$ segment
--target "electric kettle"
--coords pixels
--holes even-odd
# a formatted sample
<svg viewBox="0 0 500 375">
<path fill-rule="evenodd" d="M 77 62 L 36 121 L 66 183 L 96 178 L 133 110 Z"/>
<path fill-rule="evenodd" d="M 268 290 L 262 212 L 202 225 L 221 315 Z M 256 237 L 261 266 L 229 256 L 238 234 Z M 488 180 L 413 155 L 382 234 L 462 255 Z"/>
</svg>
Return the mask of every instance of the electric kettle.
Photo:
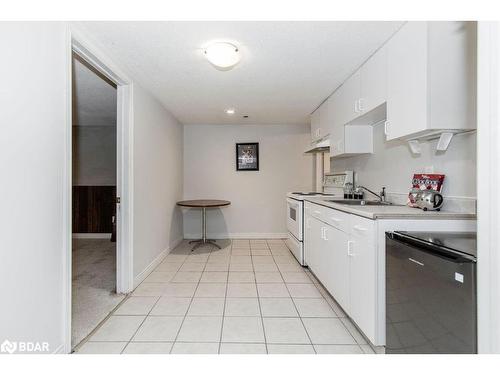
<svg viewBox="0 0 500 375">
<path fill-rule="evenodd" d="M 415 202 L 417 206 L 425 211 L 429 210 L 433 210 L 440 211 L 444 201 L 443 195 L 435 190 L 421 190 L 420 192 L 416 193 Z"/>
</svg>

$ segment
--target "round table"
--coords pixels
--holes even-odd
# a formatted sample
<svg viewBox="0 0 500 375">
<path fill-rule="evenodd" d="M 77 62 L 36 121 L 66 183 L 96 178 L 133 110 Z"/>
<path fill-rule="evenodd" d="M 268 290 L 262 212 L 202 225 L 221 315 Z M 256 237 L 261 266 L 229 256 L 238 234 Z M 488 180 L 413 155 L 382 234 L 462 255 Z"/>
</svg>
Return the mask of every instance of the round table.
<svg viewBox="0 0 500 375">
<path fill-rule="evenodd" d="M 215 243 L 217 241 L 212 239 L 207 239 L 206 226 L 206 208 L 217 208 L 227 206 L 231 204 L 231 201 L 221 200 L 199 199 L 197 200 L 190 200 L 180 201 L 176 204 L 183 207 L 194 208 L 201 208 L 202 218 L 202 238 L 197 240 L 190 241 L 189 243 L 196 243 L 192 250 L 192 251 L 198 247 L 206 244 L 210 244 L 215 246 L 220 249 L 222 248 L 219 245 Z"/>
</svg>

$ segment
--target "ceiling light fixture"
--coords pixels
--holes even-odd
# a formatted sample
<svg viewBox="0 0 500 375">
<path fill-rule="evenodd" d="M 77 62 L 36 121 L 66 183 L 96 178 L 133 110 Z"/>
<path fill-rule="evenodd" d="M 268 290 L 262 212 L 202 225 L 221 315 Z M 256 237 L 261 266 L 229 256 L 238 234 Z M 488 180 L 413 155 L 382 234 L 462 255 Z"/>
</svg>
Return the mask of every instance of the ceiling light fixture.
<svg viewBox="0 0 500 375">
<path fill-rule="evenodd" d="M 227 109 L 226 108 L 225 113 L 229 115 L 234 115 L 235 113 L 235 109 L 231 108 Z"/>
<path fill-rule="evenodd" d="M 204 51 L 205 56 L 210 63 L 214 65 L 217 69 L 222 70 L 229 70 L 239 63 L 241 59 L 241 54 L 237 46 L 233 44 L 226 42 L 215 42 L 206 47 Z"/>
</svg>

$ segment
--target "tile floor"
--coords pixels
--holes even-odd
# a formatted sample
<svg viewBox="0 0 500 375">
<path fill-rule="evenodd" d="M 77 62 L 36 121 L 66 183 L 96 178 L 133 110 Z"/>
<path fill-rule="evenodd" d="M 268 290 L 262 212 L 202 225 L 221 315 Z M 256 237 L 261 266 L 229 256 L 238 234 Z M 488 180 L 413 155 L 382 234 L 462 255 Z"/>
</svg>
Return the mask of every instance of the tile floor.
<svg viewBox="0 0 500 375">
<path fill-rule="evenodd" d="M 335 302 L 309 272 L 297 263 L 282 240 L 239 240 L 218 240 L 223 249 L 206 246 L 191 252 L 191 246 L 185 241 L 170 253 L 164 260 L 134 291 L 86 342 L 78 349 L 77 353 L 95 353 L 232 354 L 351 354 L 373 353 L 371 348 Z"/>
</svg>

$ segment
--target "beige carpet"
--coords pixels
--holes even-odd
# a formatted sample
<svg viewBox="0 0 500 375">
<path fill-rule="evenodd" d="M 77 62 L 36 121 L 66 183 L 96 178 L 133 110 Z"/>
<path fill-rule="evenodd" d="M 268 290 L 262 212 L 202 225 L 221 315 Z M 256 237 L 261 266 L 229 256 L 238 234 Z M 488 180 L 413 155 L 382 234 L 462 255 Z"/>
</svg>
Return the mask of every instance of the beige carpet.
<svg viewBox="0 0 500 375">
<path fill-rule="evenodd" d="M 73 239 L 73 260 L 72 313 L 72 347 L 74 347 L 90 333 L 126 296 L 116 294 L 116 244 L 104 239 Z"/>
</svg>

